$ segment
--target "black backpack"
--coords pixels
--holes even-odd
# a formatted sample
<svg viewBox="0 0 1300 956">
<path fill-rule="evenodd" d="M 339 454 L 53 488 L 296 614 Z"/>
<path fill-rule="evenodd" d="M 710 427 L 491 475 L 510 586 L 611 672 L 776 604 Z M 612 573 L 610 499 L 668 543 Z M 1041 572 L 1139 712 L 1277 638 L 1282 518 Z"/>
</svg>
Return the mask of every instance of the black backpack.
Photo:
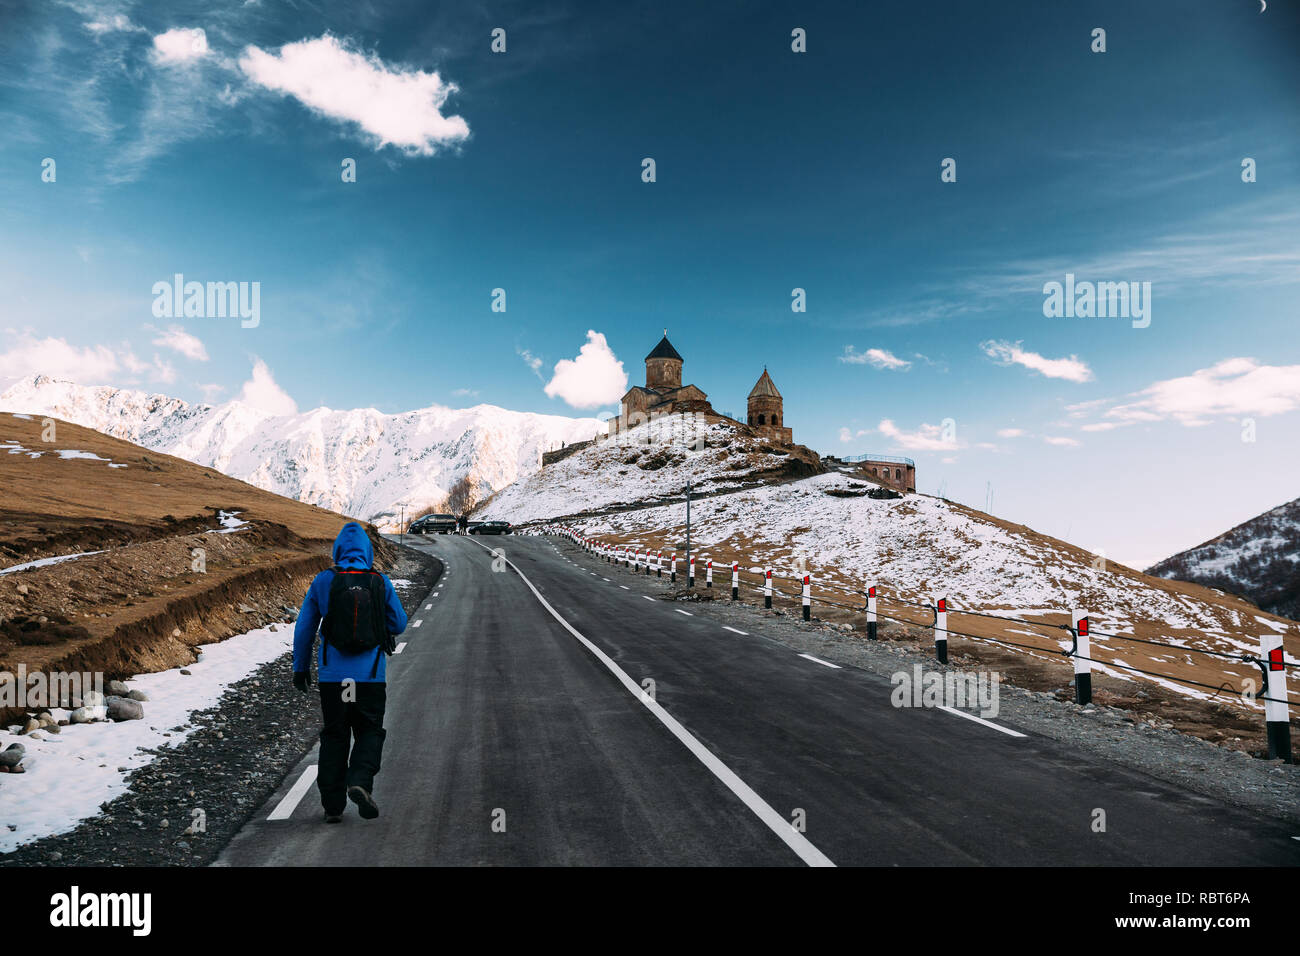
<svg viewBox="0 0 1300 956">
<path fill-rule="evenodd" d="M 386 608 L 387 594 L 383 575 L 370 569 L 347 569 L 335 566 L 328 599 L 328 609 L 322 627 L 322 635 L 326 646 L 322 649 L 323 660 L 327 660 L 328 645 L 350 655 L 377 648 L 375 670 L 381 653 L 390 651 Z"/>
</svg>

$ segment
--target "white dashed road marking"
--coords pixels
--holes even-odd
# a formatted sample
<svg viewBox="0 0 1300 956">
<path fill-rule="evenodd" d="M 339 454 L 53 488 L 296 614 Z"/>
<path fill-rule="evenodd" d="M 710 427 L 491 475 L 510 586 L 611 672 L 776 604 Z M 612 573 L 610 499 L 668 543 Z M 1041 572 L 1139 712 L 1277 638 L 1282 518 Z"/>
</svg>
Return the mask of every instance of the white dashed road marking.
<svg viewBox="0 0 1300 956">
<path fill-rule="evenodd" d="M 694 616 L 692 613 L 681 609 L 675 609 L 677 613 L 683 614 L 687 616 Z"/>
<path fill-rule="evenodd" d="M 410 625 L 414 628 L 419 628 L 422 624 L 422 620 L 418 620 L 414 622 Z"/>
<path fill-rule="evenodd" d="M 724 625 L 723 629 L 745 636 L 748 636 L 748 632 Z"/>
<path fill-rule="evenodd" d="M 1010 736 L 1024 738 L 1025 734 L 1013 730 L 999 725 L 985 719 L 958 709 L 940 705 L 937 709 L 968 719 Z"/>
<path fill-rule="evenodd" d="M 267 820 L 282 820 L 290 818 L 296 807 L 316 779 L 318 772 L 318 766 L 314 764 L 308 766 L 290 790 L 271 812 Z"/>
<path fill-rule="evenodd" d="M 780 839 L 808 865 L 831 867 L 835 864 L 750 787 L 729 767 L 698 740 L 678 721 L 653 699 L 609 656 L 577 630 L 547 602 L 540 592 L 514 563 L 505 559 L 550 615 L 597 658 L 616 678 L 632 696 L 644 706 L 711 772 L 734 794 Z"/>
<path fill-rule="evenodd" d="M 805 653 L 799 653 L 800 657 L 833 669 L 841 669 L 840 665 L 834 664 Z"/>
<path fill-rule="evenodd" d="M 393 652 L 394 655 L 402 653 L 406 646 L 407 646 L 407 642 L 400 642 L 396 647 Z"/>
</svg>

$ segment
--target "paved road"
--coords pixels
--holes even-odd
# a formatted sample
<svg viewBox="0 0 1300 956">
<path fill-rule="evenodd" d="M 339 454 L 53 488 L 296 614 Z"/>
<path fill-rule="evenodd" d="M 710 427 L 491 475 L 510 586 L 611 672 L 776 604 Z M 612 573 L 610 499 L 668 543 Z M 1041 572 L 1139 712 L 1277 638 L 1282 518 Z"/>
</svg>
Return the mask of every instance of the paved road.
<svg viewBox="0 0 1300 956">
<path fill-rule="evenodd" d="M 1021 864 L 1026 865 L 1295 865 L 1300 851 L 1289 826 L 1165 784 L 1033 734 L 1018 736 L 941 711 L 892 707 L 888 680 L 856 669 L 826 667 L 761 634 L 762 620 L 736 634 L 696 605 L 690 615 L 657 597 L 664 585 L 596 561 L 567 542 L 537 537 L 471 538 L 442 536 L 417 541 L 446 561 L 447 571 L 402 638 L 407 646 L 390 664 L 388 739 L 375 794 L 383 812 L 376 822 L 361 821 L 351 809 L 340 826 L 324 826 L 314 785 L 294 804 L 317 757 L 311 752 L 221 856 L 224 865 L 825 865 Z M 1106 810 L 1107 832 L 1091 832 L 1094 808 Z M 510 563 L 496 559 L 485 547 L 502 547 Z"/>
</svg>

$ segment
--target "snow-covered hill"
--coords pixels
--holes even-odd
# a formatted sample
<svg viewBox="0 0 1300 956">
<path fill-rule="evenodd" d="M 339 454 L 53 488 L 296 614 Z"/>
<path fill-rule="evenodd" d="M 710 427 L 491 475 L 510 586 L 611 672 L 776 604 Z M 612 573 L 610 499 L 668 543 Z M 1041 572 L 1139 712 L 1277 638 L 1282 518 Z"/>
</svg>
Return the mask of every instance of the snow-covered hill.
<svg viewBox="0 0 1300 956">
<path fill-rule="evenodd" d="M 236 400 L 219 405 L 193 404 L 167 396 L 105 386 L 88 387 L 39 375 L 18 382 L 0 394 L 0 410 L 54 416 L 162 452 L 199 463 L 271 491 L 393 528 L 403 501 L 408 515 L 424 507 L 441 505 L 453 484 L 467 477 L 485 496 L 538 469 L 541 453 L 561 444 L 586 440 L 605 428 L 600 420 L 516 412 L 485 404 L 459 410 L 438 406 L 388 415 L 374 409 L 338 410 L 323 408 L 279 417 Z"/>
<path fill-rule="evenodd" d="M 504 519 L 516 524 L 658 501 L 667 497 L 679 497 L 689 480 L 696 494 L 774 482 L 815 473 L 823 468 L 814 454 L 801 447 L 779 448 L 769 440 L 745 434 L 746 429 L 721 421 L 706 422 L 702 416 L 688 414 L 662 417 L 591 445 L 518 481 L 488 501 L 477 516 L 487 520 Z"/>
<path fill-rule="evenodd" d="M 916 493 L 888 501 L 869 498 L 870 484 L 843 474 L 829 473 L 699 500 L 692 508 L 691 541 L 696 558 L 726 567 L 738 560 L 755 588 L 763 568 L 773 568 L 779 587 L 798 595 L 796 576 L 812 573 L 815 589 L 840 588 L 831 598 L 861 606 L 863 589 L 870 583 L 880 587 L 882 613 L 930 624 L 930 612 L 907 604 L 946 597 L 954 608 L 1034 622 L 1033 626 L 956 614 L 950 628 L 1033 646 L 1029 656 L 1060 662 L 1060 626 L 1073 608 L 1088 609 L 1093 628 L 1095 670 L 1125 680 L 1150 680 L 1187 696 L 1208 699 L 1226 679 L 1234 688 L 1259 675 L 1255 666 L 1184 651 L 1195 646 L 1233 657 L 1257 652 L 1260 633 L 1285 633 L 1289 661 L 1296 652 L 1300 630 L 1239 600 L 1193 585 L 1162 580 L 1104 560 L 1072 545 L 953 502 Z M 677 499 L 670 503 L 568 521 L 582 534 L 612 545 L 683 553 L 685 508 Z M 1208 689 L 1171 680 L 1174 675 L 1210 685 Z M 1123 665 L 1165 676 L 1139 675 Z M 1174 647 L 1153 647 L 1140 641 L 1162 642 Z"/>
<path fill-rule="evenodd" d="M 1245 596 L 1267 611 L 1300 620 L 1300 498 L 1264 513 L 1203 544 L 1170 557 L 1153 566 L 1148 573 L 1163 577 L 1194 582 Z"/>
</svg>

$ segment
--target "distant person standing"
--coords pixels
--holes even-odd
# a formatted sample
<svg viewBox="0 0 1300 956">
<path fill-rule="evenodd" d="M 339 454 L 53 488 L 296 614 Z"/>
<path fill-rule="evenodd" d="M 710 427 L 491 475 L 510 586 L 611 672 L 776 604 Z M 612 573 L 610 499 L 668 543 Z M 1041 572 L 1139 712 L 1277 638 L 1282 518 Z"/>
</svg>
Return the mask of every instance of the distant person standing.
<svg viewBox="0 0 1300 956">
<path fill-rule="evenodd" d="M 463 535 L 467 534 L 468 523 L 469 523 L 467 514 L 461 514 L 458 519 L 458 532 Z"/>
<path fill-rule="evenodd" d="M 373 570 L 373 547 L 361 525 L 351 521 L 342 527 L 333 546 L 334 567 L 319 573 L 310 585 L 295 626 L 293 658 L 293 684 L 305 694 L 310 684 L 310 656 L 319 630 L 318 676 L 323 722 L 320 738 L 318 785 L 327 823 L 339 823 L 348 798 L 357 805 L 360 816 L 371 820 L 380 814 L 372 794 L 386 734 L 383 725 L 386 703 L 386 657 L 394 650 L 393 638 L 406 629 L 408 618 L 387 576 Z"/>
</svg>

